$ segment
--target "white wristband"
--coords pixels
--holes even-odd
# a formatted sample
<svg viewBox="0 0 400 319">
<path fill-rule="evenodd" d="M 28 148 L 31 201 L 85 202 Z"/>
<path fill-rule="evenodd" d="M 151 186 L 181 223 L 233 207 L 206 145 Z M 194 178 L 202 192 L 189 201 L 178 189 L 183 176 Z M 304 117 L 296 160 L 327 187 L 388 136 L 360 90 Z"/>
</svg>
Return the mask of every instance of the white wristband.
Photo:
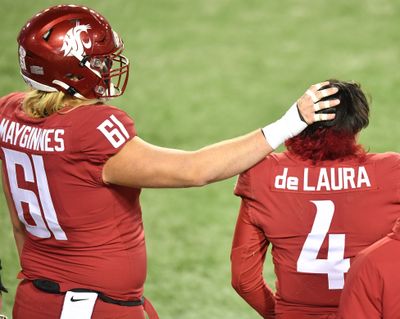
<svg viewBox="0 0 400 319">
<path fill-rule="evenodd" d="M 274 149 L 275 149 L 284 142 L 289 139 L 295 136 L 301 132 L 307 127 L 307 123 L 301 120 L 298 111 L 297 107 L 297 103 L 294 103 L 284 115 L 279 120 L 264 127 L 262 131 L 269 145 Z"/>
</svg>

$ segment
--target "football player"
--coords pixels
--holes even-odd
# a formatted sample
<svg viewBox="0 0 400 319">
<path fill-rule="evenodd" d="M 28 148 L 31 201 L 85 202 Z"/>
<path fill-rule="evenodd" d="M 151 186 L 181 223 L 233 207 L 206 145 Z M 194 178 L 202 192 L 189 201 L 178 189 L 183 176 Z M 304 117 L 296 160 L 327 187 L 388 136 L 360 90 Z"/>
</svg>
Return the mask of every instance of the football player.
<svg viewBox="0 0 400 319">
<path fill-rule="evenodd" d="M 357 142 L 358 133 L 369 124 L 369 107 L 366 97 L 358 84 L 332 80 L 330 85 L 339 89 L 337 96 L 341 101 L 341 107 L 336 109 L 336 120 L 311 125 L 298 135 L 286 142 L 287 151 L 269 156 L 253 167 L 240 175 L 234 193 L 242 199 L 231 252 L 232 284 L 240 296 L 265 318 L 288 319 L 335 318 L 345 278 L 353 257 L 362 250 L 387 234 L 398 216 L 400 205 L 400 155 L 395 153 L 374 154 L 366 152 Z M 265 254 L 270 244 L 276 276 L 276 293 L 265 282 L 262 275 Z"/>
<path fill-rule="evenodd" d="M 344 319 L 395 319 L 399 318 L 400 310 L 400 296 L 399 292 L 400 282 L 400 260 L 399 256 L 400 252 L 400 219 L 398 219 L 396 224 L 393 229 L 393 232 L 364 250 L 357 256 L 349 271 L 340 301 L 339 314 L 339 318 Z"/>
<path fill-rule="evenodd" d="M 4 176 L 4 188 L 12 220 L 22 268 L 19 276 L 22 280 L 17 290 L 13 314 L 13 319 L 92 318 L 144 319 L 146 310 L 151 318 L 157 318 L 155 311 L 143 297 L 143 290 L 146 274 L 146 251 L 139 195 L 142 187 L 180 187 L 199 186 L 227 178 L 239 173 L 258 162 L 285 140 L 299 133 L 309 124 L 321 120 L 333 120 L 335 114 L 316 114 L 316 109 L 333 107 L 339 103 L 338 99 L 317 103 L 320 98 L 337 92 L 336 88 L 320 89 L 323 84 L 313 85 L 281 119 L 265 127 L 238 138 L 226 141 L 191 152 L 163 148 L 152 145 L 138 137 L 132 119 L 123 111 L 108 104 L 109 99 L 123 94 L 127 84 L 130 63 L 122 53 L 124 47 L 121 39 L 102 15 L 86 7 L 74 5 L 59 5 L 40 12 L 27 22 L 18 36 L 20 70 L 23 78 L 32 89 L 29 93 L 15 92 L 0 99 L 0 153 Z"/>
</svg>

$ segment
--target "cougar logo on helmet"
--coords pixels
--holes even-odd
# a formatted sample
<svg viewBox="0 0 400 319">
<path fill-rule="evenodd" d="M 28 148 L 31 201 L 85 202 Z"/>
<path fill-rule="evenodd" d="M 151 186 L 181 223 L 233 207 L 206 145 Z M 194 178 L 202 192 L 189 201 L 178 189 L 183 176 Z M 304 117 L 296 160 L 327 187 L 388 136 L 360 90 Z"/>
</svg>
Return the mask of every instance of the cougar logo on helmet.
<svg viewBox="0 0 400 319">
<path fill-rule="evenodd" d="M 88 30 L 91 29 L 90 25 L 81 25 L 77 21 L 77 25 L 69 30 L 66 34 L 64 38 L 63 47 L 62 45 L 61 51 L 64 51 L 64 56 L 73 56 L 77 57 L 81 60 L 85 53 L 85 49 L 91 48 L 92 44 L 90 39 L 85 43 L 81 38 L 81 33 L 84 32 L 88 33 Z"/>
</svg>

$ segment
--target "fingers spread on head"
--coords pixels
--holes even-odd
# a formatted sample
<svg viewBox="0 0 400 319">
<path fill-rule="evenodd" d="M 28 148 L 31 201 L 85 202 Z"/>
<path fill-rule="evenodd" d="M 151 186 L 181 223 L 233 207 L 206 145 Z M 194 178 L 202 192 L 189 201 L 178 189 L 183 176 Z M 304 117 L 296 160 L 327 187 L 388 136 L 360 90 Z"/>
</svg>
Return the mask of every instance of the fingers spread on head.
<svg viewBox="0 0 400 319">
<path fill-rule="evenodd" d="M 336 99 L 334 100 L 329 100 L 321 101 L 317 103 L 314 104 L 314 111 L 317 112 L 321 110 L 331 108 L 337 106 L 339 103 L 340 105 L 340 100 Z"/>
<path fill-rule="evenodd" d="M 329 120 L 333 120 L 335 118 L 335 114 L 316 113 L 314 115 L 314 122 L 325 121 Z"/>
<path fill-rule="evenodd" d="M 312 85 L 310 88 L 310 90 L 315 91 L 315 92 L 319 90 L 323 87 L 328 85 L 331 83 L 328 81 L 324 81 L 326 82 L 322 82 Z"/>
<path fill-rule="evenodd" d="M 336 100 L 330 100 L 322 101 L 316 104 L 319 104 L 319 109 L 325 109 L 329 108 L 334 107 L 340 104 L 340 100 L 338 99 L 334 99 Z"/>
<path fill-rule="evenodd" d="M 317 103 L 314 105 L 314 109 L 316 112 L 322 109 L 326 109 L 331 107 L 335 105 L 336 104 L 332 104 L 330 103 L 334 101 L 328 100 L 324 101 L 321 101 Z"/>
<path fill-rule="evenodd" d="M 320 110 L 321 110 L 321 104 L 323 103 L 315 103 L 314 106 L 314 111 L 317 112 Z"/>
<path fill-rule="evenodd" d="M 333 87 L 331 88 L 330 88 L 318 91 L 315 94 L 316 96 L 319 100 L 332 95 L 336 94 L 338 92 L 338 88 L 334 87 Z"/>
<path fill-rule="evenodd" d="M 313 93 L 313 91 L 309 89 L 309 90 L 306 91 L 306 95 L 310 96 L 313 102 L 314 103 L 318 102 L 319 99 L 317 97 L 315 93 L 314 91 Z"/>
</svg>

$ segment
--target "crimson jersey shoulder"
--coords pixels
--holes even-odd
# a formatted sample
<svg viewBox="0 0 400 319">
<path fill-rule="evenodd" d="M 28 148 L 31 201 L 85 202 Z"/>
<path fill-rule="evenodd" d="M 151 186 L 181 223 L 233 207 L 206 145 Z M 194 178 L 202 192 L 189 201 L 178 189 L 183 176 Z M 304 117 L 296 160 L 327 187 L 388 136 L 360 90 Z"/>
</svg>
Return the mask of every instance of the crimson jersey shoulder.
<svg viewBox="0 0 400 319">
<path fill-rule="evenodd" d="M 393 169 L 400 168 L 400 153 L 392 152 L 387 152 L 383 153 L 371 153 L 367 155 L 367 161 L 369 161 L 377 163 L 379 168 L 380 167 L 386 169 Z"/>
<path fill-rule="evenodd" d="M 275 166 L 279 163 L 288 159 L 284 153 L 274 153 L 269 155 L 252 167 L 246 171 L 240 174 L 240 175 L 235 186 L 234 194 L 238 196 L 250 198 L 254 198 L 254 193 L 255 185 L 259 182 L 264 182 L 269 179 L 269 175 L 271 171 L 271 167 Z"/>
<path fill-rule="evenodd" d="M 0 114 L 3 115 L 7 115 L 4 113 L 10 112 L 14 112 L 17 106 L 21 104 L 24 98 L 25 94 L 26 93 L 20 92 L 14 92 L 2 97 L 0 97 Z"/>
<path fill-rule="evenodd" d="M 91 105 L 79 107 L 70 114 L 77 119 L 71 119 L 73 123 L 79 123 L 74 126 L 74 140 L 79 142 L 80 151 L 93 159 L 104 163 L 108 158 L 119 151 L 123 146 L 127 142 L 136 136 L 136 132 L 133 120 L 122 110 L 112 106 L 106 105 Z"/>
</svg>

